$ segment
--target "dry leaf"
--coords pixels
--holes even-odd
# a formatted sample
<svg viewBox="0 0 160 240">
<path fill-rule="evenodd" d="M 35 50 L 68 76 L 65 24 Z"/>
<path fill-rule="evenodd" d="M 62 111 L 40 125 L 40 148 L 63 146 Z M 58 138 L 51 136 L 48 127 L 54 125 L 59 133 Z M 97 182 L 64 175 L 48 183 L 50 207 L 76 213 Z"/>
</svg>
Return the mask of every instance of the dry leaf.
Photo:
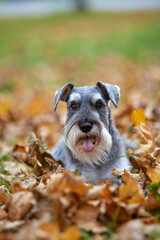
<svg viewBox="0 0 160 240">
<path fill-rule="evenodd" d="M 0 230 L 6 230 L 4 231 L 8 230 L 12 230 L 12 231 L 17 229 L 18 227 L 23 225 L 25 222 L 24 220 L 17 221 L 13 221 L 3 220 L 4 221 L 0 221 Z"/>
<path fill-rule="evenodd" d="M 42 225 L 41 224 L 40 229 L 47 232 L 50 236 L 54 237 L 55 240 L 77 240 L 81 239 L 82 235 L 80 231 L 77 226 L 71 226 L 67 228 L 64 232 L 60 232 L 59 228 L 57 224 L 49 223 L 47 223 Z"/>
<path fill-rule="evenodd" d="M 136 126 L 142 125 L 140 124 L 143 123 L 145 124 L 146 122 L 146 118 L 144 114 L 144 109 L 137 109 L 135 110 L 134 110 L 132 114 L 133 120 L 133 124 Z"/>
<path fill-rule="evenodd" d="M 124 169 L 124 173 L 122 177 L 123 182 L 126 183 L 127 183 L 133 180 L 134 178 L 135 180 L 138 184 L 138 180 L 139 174 L 132 174 L 128 172 Z"/>
<path fill-rule="evenodd" d="M 4 203 L 8 200 L 6 199 L 9 199 L 11 195 L 8 190 L 5 186 L 0 186 L 0 203 Z"/>
<path fill-rule="evenodd" d="M 144 201 L 144 196 L 143 191 L 140 186 L 139 187 L 137 180 L 135 179 L 133 179 L 129 181 L 126 185 L 122 184 L 120 187 L 119 192 L 119 198 L 120 200 L 125 202 L 129 204 L 132 203 L 138 203 L 143 205 Z"/>
<path fill-rule="evenodd" d="M 84 181 L 81 177 L 77 176 L 74 176 L 72 173 L 66 172 L 63 174 L 53 175 L 51 180 L 50 181 L 47 186 L 47 192 L 51 194 L 58 191 L 62 193 L 67 193 L 71 192 L 75 194 L 79 197 L 80 197 L 84 196 L 87 192 L 89 188 L 87 186 L 84 182 Z"/>
<path fill-rule="evenodd" d="M 149 126 L 149 125 L 142 123 L 140 125 L 136 127 L 139 140 L 140 140 L 139 148 L 133 152 L 136 154 L 142 155 L 142 154 L 146 155 L 148 153 L 154 152 L 153 151 L 155 147 L 155 143 L 153 135 L 151 130 Z"/>
<path fill-rule="evenodd" d="M 14 194 L 13 194 L 9 205 L 9 209 L 8 211 L 9 217 L 12 221 L 17 220 L 23 219 L 34 205 L 36 204 L 36 201 L 32 193 L 30 192 L 24 192 L 20 191 L 22 192 L 18 192 Z"/>
<path fill-rule="evenodd" d="M 115 236 L 113 236 L 112 240 L 141 240 L 146 239 L 145 236 L 148 236 L 148 239 L 153 239 L 154 233 L 155 231 L 155 235 L 158 236 L 160 235 L 160 224 L 146 224 L 146 225 L 141 221 L 143 220 L 132 220 L 125 224 L 120 227 L 117 231 Z M 156 239 L 158 239 L 157 237 Z"/>
<path fill-rule="evenodd" d="M 148 166 L 147 167 L 147 172 L 146 172 L 148 176 L 152 182 L 153 183 L 160 183 L 160 165 L 156 166 L 155 168 Z"/>
<path fill-rule="evenodd" d="M 6 211 L 0 208 L 0 221 L 6 219 L 8 215 Z"/>
</svg>

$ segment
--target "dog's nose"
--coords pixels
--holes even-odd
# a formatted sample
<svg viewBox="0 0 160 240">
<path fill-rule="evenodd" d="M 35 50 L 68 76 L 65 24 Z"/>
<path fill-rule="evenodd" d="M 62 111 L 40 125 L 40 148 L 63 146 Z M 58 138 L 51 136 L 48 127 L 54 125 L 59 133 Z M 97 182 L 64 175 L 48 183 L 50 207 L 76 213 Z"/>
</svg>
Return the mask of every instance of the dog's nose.
<svg viewBox="0 0 160 240">
<path fill-rule="evenodd" d="M 86 133 L 91 131 L 93 124 L 90 122 L 84 122 L 86 123 L 81 123 L 79 126 L 82 132 Z"/>
</svg>

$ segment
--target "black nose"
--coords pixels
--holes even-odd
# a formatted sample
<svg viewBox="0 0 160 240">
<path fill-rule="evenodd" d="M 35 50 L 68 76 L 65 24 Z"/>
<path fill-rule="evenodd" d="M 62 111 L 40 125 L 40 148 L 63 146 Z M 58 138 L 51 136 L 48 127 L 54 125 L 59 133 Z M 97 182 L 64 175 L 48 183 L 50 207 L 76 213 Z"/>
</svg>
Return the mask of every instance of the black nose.
<svg viewBox="0 0 160 240">
<path fill-rule="evenodd" d="M 90 122 L 84 122 L 86 123 L 81 123 L 79 126 L 81 130 L 81 131 L 86 133 L 91 131 L 93 124 Z"/>
</svg>

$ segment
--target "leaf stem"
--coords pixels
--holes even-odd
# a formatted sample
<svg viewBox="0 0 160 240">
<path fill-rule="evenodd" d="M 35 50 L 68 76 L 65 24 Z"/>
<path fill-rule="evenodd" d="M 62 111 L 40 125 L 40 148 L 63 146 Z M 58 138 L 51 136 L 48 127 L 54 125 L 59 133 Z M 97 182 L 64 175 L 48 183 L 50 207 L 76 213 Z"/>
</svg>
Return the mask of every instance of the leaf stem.
<svg viewBox="0 0 160 240">
<path fill-rule="evenodd" d="M 160 154 L 155 161 L 155 163 L 154 161 L 152 165 L 153 167 L 160 158 Z"/>
<path fill-rule="evenodd" d="M 124 157 L 133 157 L 135 155 L 127 154 L 129 155 L 125 155 L 114 158 L 110 159 L 113 160 L 118 159 Z"/>
</svg>

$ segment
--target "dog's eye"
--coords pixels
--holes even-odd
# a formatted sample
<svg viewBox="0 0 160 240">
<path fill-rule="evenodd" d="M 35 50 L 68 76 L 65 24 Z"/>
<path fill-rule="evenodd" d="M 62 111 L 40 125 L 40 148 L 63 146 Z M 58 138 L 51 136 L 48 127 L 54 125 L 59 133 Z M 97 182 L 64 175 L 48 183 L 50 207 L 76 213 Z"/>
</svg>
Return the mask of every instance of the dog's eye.
<svg viewBox="0 0 160 240">
<path fill-rule="evenodd" d="M 70 108 L 73 110 L 77 110 L 78 107 L 76 103 L 74 101 L 72 104 L 71 102 Z"/>
<path fill-rule="evenodd" d="M 100 108 L 104 105 L 103 104 L 101 100 L 99 100 L 97 101 L 95 106 L 97 107 L 95 108 Z"/>
</svg>

